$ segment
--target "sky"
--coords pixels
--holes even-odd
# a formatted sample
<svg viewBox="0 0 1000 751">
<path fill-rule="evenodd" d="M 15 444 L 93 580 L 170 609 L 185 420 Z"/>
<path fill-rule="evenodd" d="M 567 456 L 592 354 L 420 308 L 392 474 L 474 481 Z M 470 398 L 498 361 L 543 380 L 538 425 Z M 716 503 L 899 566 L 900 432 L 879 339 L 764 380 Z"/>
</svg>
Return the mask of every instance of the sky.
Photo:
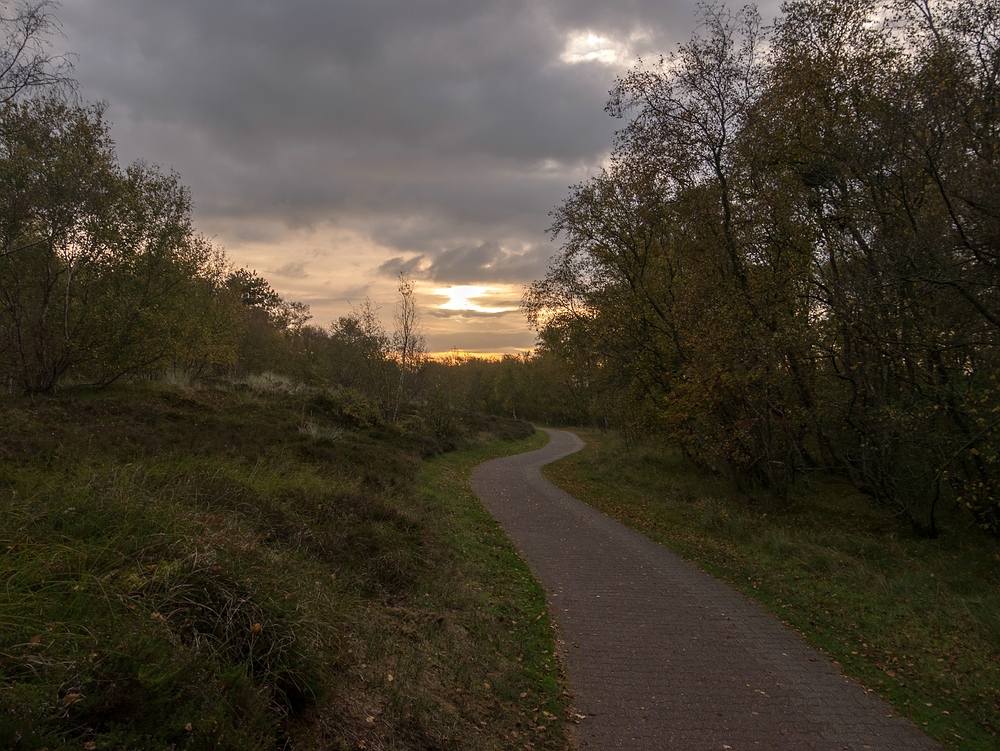
<svg viewBox="0 0 1000 751">
<path fill-rule="evenodd" d="M 551 212 L 575 185 L 596 172 L 612 147 L 614 132 L 624 124 L 603 112 L 610 87 L 642 58 L 652 61 L 688 39 L 697 27 L 696 0 L 63 0 L 54 10 L 64 35 L 53 43 L 76 55 L 74 76 L 84 101 L 104 101 L 121 162 L 141 160 L 177 174 L 193 195 L 195 228 L 225 250 L 232 263 L 258 271 L 286 299 L 308 304 L 316 326 L 326 327 L 370 298 L 390 331 L 400 272 L 413 279 L 427 350 L 432 353 L 494 354 L 529 350 L 536 340 L 518 307 L 524 287 L 543 275 L 559 244 L 547 234 Z M 765 18 L 777 2 L 759 4 Z"/>
</svg>

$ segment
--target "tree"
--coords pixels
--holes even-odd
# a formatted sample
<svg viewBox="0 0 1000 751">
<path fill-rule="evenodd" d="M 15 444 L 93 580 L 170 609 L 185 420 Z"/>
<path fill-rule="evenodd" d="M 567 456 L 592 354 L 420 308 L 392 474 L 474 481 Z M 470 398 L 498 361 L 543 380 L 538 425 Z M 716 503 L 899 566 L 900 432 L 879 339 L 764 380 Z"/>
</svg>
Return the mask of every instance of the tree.
<svg viewBox="0 0 1000 751">
<path fill-rule="evenodd" d="M 189 194 L 176 177 L 139 163 L 121 170 L 99 106 L 83 107 L 49 97 L 9 102 L 0 109 L 0 362 L 10 385 L 27 392 L 50 392 L 65 377 L 103 385 L 123 376 L 162 368 L 169 363 L 214 361 L 228 357 L 219 339 L 217 252 L 193 231 Z"/>
<path fill-rule="evenodd" d="M 554 213 L 553 231 L 563 243 L 545 278 L 532 284 L 522 305 L 539 332 L 539 351 L 565 368 L 591 419 L 607 414 L 616 425 L 669 434 L 695 461 L 779 492 L 797 471 L 831 467 L 923 532 L 937 534 L 933 509 L 950 488 L 984 527 L 1000 533 L 1000 391 L 995 380 L 1000 361 L 1000 251 L 1000 169 L 1000 3 L 980 0 L 795 0 L 786 4 L 765 46 L 755 11 L 705 7 L 698 34 L 657 66 L 640 66 L 616 83 L 607 109 L 631 120 L 618 134 L 609 166 L 577 188 Z"/>
<path fill-rule="evenodd" d="M 765 109 L 769 137 L 758 138 L 763 158 L 784 174 L 785 193 L 798 207 L 800 254 L 810 259 L 814 342 L 823 364 L 816 372 L 822 380 L 809 405 L 824 462 L 842 468 L 862 490 L 934 535 L 933 509 L 945 475 L 982 477 L 986 465 L 969 456 L 964 468 L 955 463 L 959 445 L 979 453 L 970 389 L 991 390 L 986 377 L 995 370 L 997 275 L 991 248 L 995 237 L 994 185 L 995 115 L 996 8 L 994 3 L 910 2 L 894 4 L 903 14 L 891 15 L 892 4 L 873 1 L 829 2 L 815 0 L 788 4 L 775 36 L 776 59 Z"/>
<path fill-rule="evenodd" d="M 238 319 L 239 342 L 234 374 L 239 376 L 271 370 L 276 371 L 294 367 L 293 362 L 300 354 L 303 330 L 311 316 L 308 307 L 301 303 L 285 301 L 257 271 L 244 268 L 228 269 L 225 278 L 225 287 L 233 302 L 235 315 Z"/>
<path fill-rule="evenodd" d="M 98 335 L 83 312 L 98 280 L 97 262 L 108 246 L 110 209 L 121 187 L 116 161 L 100 108 L 76 108 L 52 99 L 6 104 L 0 112 L 0 185 L 0 311 L 0 352 L 18 385 L 26 391 L 49 391 L 62 375 L 88 358 L 91 341 Z"/>
<path fill-rule="evenodd" d="M 72 65 L 69 56 L 52 54 L 49 38 L 59 30 L 58 24 L 51 12 L 56 3 L 47 0 L 32 2 L 25 0 L 1 0 L 0 5 L 0 34 L 4 38 L 0 42 L 0 105 L 10 102 L 25 92 L 30 93 L 74 86 L 70 76 Z"/>
<path fill-rule="evenodd" d="M 367 297 L 359 306 L 353 307 L 350 313 L 331 324 L 329 345 L 330 378 L 336 385 L 363 393 L 376 402 L 383 416 L 388 415 L 395 403 L 394 398 L 397 374 L 392 359 L 392 340 L 385 330 L 379 318 L 377 305 Z"/>
<path fill-rule="evenodd" d="M 788 479 L 798 440 L 788 415 L 786 374 L 778 352 L 791 319 L 801 314 L 787 281 L 787 264 L 761 230 L 762 217 L 747 189 L 750 177 L 742 140 L 766 81 L 760 18 L 752 8 L 733 13 L 716 6 L 703 7 L 699 34 L 653 68 L 641 65 L 616 83 L 607 109 L 614 115 L 635 114 L 618 136 L 610 166 L 580 187 L 554 213 L 553 232 L 565 241 L 545 280 L 532 286 L 524 300 L 530 322 L 545 324 L 540 343 L 554 351 L 579 353 L 580 378 L 602 393 L 602 406 L 634 429 L 655 429 L 677 437 L 692 457 L 709 467 L 728 467 L 748 481 L 780 486 Z"/>
<path fill-rule="evenodd" d="M 414 295 L 414 286 L 412 280 L 401 272 L 399 278 L 397 302 L 393 317 L 394 327 L 392 338 L 392 346 L 399 373 L 393 409 L 393 423 L 398 419 L 400 407 L 405 400 L 411 398 L 416 389 L 416 377 L 423 363 L 426 353 L 423 336 L 419 327 L 419 314 Z"/>
</svg>

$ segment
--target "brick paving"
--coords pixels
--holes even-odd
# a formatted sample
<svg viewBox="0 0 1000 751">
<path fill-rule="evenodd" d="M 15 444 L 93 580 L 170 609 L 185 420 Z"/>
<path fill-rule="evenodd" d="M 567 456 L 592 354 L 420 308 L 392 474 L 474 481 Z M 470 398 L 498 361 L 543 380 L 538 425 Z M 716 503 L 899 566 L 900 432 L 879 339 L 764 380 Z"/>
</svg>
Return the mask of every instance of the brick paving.
<svg viewBox="0 0 1000 751">
<path fill-rule="evenodd" d="M 941 748 L 894 712 L 886 702 L 841 674 L 838 667 L 746 597 L 693 567 L 658 544 L 630 530 L 551 485 L 541 475 L 540 467 L 582 447 L 582 440 L 567 431 L 550 431 L 552 439 L 544 449 L 483 464 L 473 474 L 473 488 L 507 533 L 546 591 L 550 608 L 565 644 L 563 656 L 576 711 L 584 716 L 573 732 L 581 751 L 613 749 L 699 751 L 774 749 L 830 751 L 848 749 L 882 751 L 929 750 Z"/>
</svg>

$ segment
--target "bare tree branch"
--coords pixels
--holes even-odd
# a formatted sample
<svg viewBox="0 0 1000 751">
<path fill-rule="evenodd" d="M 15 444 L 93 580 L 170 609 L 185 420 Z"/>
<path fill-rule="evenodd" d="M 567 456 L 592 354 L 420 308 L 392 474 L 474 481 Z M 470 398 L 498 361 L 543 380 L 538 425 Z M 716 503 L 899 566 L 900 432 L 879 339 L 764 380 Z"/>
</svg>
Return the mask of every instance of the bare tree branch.
<svg viewBox="0 0 1000 751">
<path fill-rule="evenodd" d="M 21 94 L 48 89 L 75 89 L 75 83 L 71 76 L 73 67 L 71 54 L 53 54 L 50 38 L 61 33 L 58 22 L 52 13 L 57 4 L 51 0 L 40 0 L 36 2 L 0 0 L 0 98 L 0 104 L 10 102 Z"/>
</svg>

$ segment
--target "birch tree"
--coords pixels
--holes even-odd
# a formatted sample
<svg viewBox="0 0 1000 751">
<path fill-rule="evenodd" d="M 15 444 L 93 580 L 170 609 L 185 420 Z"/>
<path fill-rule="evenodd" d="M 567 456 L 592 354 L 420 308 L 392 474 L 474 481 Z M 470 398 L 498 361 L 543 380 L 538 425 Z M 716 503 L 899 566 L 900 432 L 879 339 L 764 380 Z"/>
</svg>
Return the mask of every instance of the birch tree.
<svg viewBox="0 0 1000 751">
<path fill-rule="evenodd" d="M 412 397 L 416 390 L 418 375 L 426 356 L 425 341 L 420 328 L 420 316 L 416 301 L 413 281 L 402 272 L 398 278 L 398 297 L 393 317 L 394 327 L 392 338 L 392 346 L 398 369 L 398 378 L 393 408 L 393 423 L 398 420 L 401 406 Z"/>
</svg>

